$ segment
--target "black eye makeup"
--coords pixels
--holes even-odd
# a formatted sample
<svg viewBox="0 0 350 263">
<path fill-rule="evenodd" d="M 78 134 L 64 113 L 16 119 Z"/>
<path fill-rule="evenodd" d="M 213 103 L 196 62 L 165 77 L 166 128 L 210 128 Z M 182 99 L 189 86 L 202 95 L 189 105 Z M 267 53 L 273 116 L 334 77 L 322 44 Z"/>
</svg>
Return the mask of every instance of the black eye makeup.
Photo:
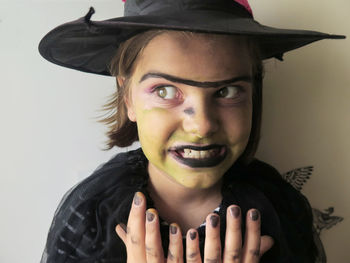
<svg viewBox="0 0 350 263">
<path fill-rule="evenodd" d="M 231 85 L 232 83 L 239 82 L 243 81 L 248 83 L 252 83 L 252 78 L 250 74 L 245 74 L 234 77 L 230 79 L 223 80 L 217 81 L 203 81 L 205 82 L 196 81 L 188 79 L 185 79 L 175 76 L 159 72 L 148 72 L 142 76 L 139 82 L 140 83 L 148 79 L 153 78 L 164 79 L 171 82 L 176 83 L 184 84 L 186 85 L 199 87 L 204 88 L 214 88 Z"/>
</svg>

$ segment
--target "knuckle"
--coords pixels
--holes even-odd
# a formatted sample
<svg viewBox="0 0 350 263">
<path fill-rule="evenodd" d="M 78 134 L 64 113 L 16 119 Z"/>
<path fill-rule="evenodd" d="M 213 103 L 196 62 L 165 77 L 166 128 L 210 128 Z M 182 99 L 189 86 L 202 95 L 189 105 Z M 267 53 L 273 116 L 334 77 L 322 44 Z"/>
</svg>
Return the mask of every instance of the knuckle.
<svg viewBox="0 0 350 263">
<path fill-rule="evenodd" d="M 174 253 L 170 250 L 168 250 L 168 261 L 175 262 L 180 262 L 180 258 L 179 257 L 174 255 Z"/>
<path fill-rule="evenodd" d="M 232 256 L 231 258 L 233 262 L 240 262 L 241 260 L 241 255 L 235 254 L 237 255 L 232 255 Z"/>
<path fill-rule="evenodd" d="M 205 263 L 220 263 L 220 258 L 211 259 L 209 258 L 205 258 Z"/>
<path fill-rule="evenodd" d="M 240 261 L 242 257 L 242 249 L 238 248 L 240 249 L 235 249 L 227 251 L 225 254 L 226 258 L 228 258 L 228 261 L 239 262 L 240 262 Z"/>
<path fill-rule="evenodd" d="M 250 251 L 249 249 L 249 254 L 254 257 L 259 257 L 260 255 L 260 250 L 258 249 L 251 249 Z"/>
<path fill-rule="evenodd" d="M 145 246 L 147 256 L 149 256 L 157 259 L 161 257 L 161 254 L 155 249 L 151 247 L 146 246 L 146 248 Z"/>
<path fill-rule="evenodd" d="M 175 259 L 176 259 L 174 255 L 169 248 L 168 253 L 168 259 L 171 261 L 175 261 Z"/>
<path fill-rule="evenodd" d="M 220 263 L 221 261 L 221 249 L 220 247 L 216 247 L 215 252 L 216 252 L 216 256 L 212 258 L 208 258 L 206 257 L 204 261 L 206 263 Z"/>
<path fill-rule="evenodd" d="M 198 251 L 194 252 L 188 253 L 186 255 L 187 260 L 186 258 L 186 262 L 198 262 L 200 255 Z"/>
<path fill-rule="evenodd" d="M 130 235 L 130 240 L 133 245 L 139 245 L 140 244 L 140 240 L 137 236 L 133 235 Z"/>
</svg>

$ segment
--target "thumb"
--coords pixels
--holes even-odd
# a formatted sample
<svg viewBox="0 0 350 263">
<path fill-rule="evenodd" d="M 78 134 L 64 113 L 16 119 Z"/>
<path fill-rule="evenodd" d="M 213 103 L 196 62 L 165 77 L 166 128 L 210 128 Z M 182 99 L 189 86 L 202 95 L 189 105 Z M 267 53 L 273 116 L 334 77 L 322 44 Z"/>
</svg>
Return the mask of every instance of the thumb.
<svg viewBox="0 0 350 263">
<path fill-rule="evenodd" d="M 260 250 L 260 257 L 266 252 L 270 249 L 271 249 L 274 244 L 274 241 L 272 237 L 265 235 L 261 237 Z"/>
<path fill-rule="evenodd" d="M 125 224 L 121 223 L 116 226 L 115 230 L 119 237 L 120 237 L 126 246 L 127 243 L 127 228 Z"/>
</svg>

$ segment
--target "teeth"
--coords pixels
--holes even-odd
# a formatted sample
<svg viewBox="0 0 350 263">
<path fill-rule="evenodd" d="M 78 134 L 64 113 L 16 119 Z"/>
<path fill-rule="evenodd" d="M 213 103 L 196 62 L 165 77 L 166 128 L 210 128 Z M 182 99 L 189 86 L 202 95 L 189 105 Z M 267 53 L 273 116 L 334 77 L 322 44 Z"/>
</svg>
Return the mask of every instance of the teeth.
<svg viewBox="0 0 350 263">
<path fill-rule="evenodd" d="M 185 147 L 183 154 L 183 158 L 201 159 L 208 158 L 215 156 L 217 154 L 217 150 L 215 149 L 208 150 L 202 151 L 198 151 L 190 149 L 186 149 Z"/>
<path fill-rule="evenodd" d="M 191 154 L 191 150 L 189 149 L 184 149 L 184 156 L 190 156 Z"/>
</svg>

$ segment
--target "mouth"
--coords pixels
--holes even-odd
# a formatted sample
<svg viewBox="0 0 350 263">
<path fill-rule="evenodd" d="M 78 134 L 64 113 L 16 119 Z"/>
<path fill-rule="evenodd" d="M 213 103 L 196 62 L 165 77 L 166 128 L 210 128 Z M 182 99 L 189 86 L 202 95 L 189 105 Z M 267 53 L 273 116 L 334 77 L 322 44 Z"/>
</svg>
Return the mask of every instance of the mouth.
<svg viewBox="0 0 350 263">
<path fill-rule="evenodd" d="M 170 148 L 168 151 L 172 157 L 181 163 L 188 166 L 193 168 L 206 167 L 212 167 L 216 166 L 224 160 L 227 154 L 227 150 L 225 146 L 213 144 L 211 145 L 204 146 L 184 145 Z"/>
</svg>

